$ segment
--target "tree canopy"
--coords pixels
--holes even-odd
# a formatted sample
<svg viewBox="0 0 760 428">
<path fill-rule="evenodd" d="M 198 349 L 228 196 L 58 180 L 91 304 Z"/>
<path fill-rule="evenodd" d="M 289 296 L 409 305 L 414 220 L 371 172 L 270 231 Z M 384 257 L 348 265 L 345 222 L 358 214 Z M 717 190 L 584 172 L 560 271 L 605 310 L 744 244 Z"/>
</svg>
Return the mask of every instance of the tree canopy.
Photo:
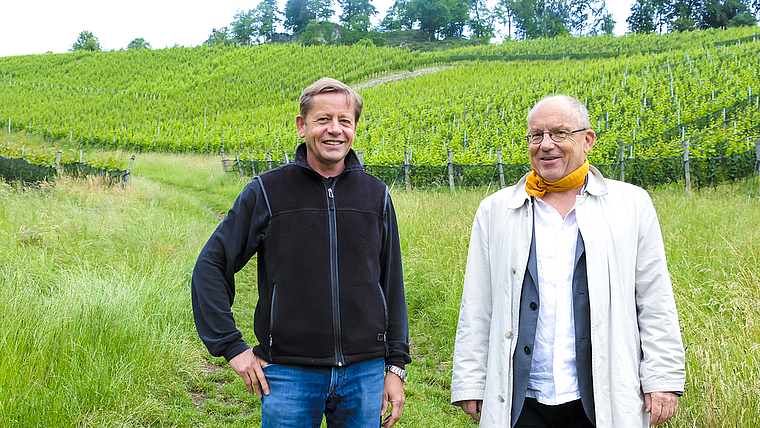
<svg viewBox="0 0 760 428">
<path fill-rule="evenodd" d="M 372 5 L 370 0 L 337 0 L 342 9 L 342 13 L 340 19 L 344 26 L 352 30 L 365 32 L 369 29 L 370 23 L 370 18 L 377 14 L 376 8 Z"/>
<path fill-rule="evenodd" d="M 255 19 L 253 10 L 249 10 L 247 11 L 238 11 L 234 16 L 234 20 L 231 24 L 231 33 L 232 37 L 237 44 L 243 46 L 248 46 L 253 42 L 253 38 L 256 33 L 256 29 L 254 25 Z"/>
<path fill-rule="evenodd" d="M 256 36 L 267 41 L 272 41 L 274 34 L 275 24 L 281 20 L 278 17 L 279 12 L 276 7 L 276 2 L 273 0 L 264 0 L 259 3 L 253 11 L 253 16 L 255 32 Z"/>
<path fill-rule="evenodd" d="M 129 43 L 127 47 L 128 50 L 132 50 L 151 49 L 151 44 L 146 41 L 142 38 L 136 38 Z"/>
<path fill-rule="evenodd" d="M 214 28 L 208 38 L 204 43 L 209 46 L 221 46 L 231 45 L 235 42 L 231 39 L 230 34 L 228 27 L 223 27 L 219 29 Z"/>
<path fill-rule="evenodd" d="M 674 1 L 662 0 L 638 0 L 631 8 L 631 14 L 627 20 L 629 31 L 636 33 L 650 33 L 655 31 L 662 32 L 666 30 L 673 31 L 686 31 L 694 29 L 725 28 L 736 26 L 751 26 L 757 24 L 757 17 L 760 13 L 760 0 L 678 0 Z"/>
<path fill-rule="evenodd" d="M 71 51 L 87 51 L 98 52 L 102 50 L 98 39 L 94 36 L 92 32 L 85 30 L 80 33 L 76 41 L 72 46 Z"/>
<path fill-rule="evenodd" d="M 312 4 L 310 0 L 288 0 L 285 7 L 285 19 L 284 24 L 285 28 L 290 29 L 295 34 L 300 34 L 305 30 L 311 20 L 316 18 L 316 14 L 313 10 L 316 4 Z"/>
<path fill-rule="evenodd" d="M 607 6 L 606 0 L 496 0 L 495 4 L 482 0 L 395 0 L 376 28 L 372 28 L 372 18 L 377 15 L 377 10 L 370 0 L 287 0 L 284 12 L 278 11 L 276 0 L 262 0 L 253 10 L 237 12 L 229 26 L 213 31 L 205 43 L 209 45 L 228 44 L 247 45 L 275 40 L 275 26 L 280 23 L 295 36 L 303 36 L 312 21 L 311 28 L 302 43 L 343 43 L 368 38 L 377 43 L 382 39 L 381 32 L 419 30 L 427 36 L 428 41 L 445 39 L 450 37 L 479 39 L 488 43 L 497 33 L 508 39 L 529 39 L 548 38 L 566 35 L 589 35 L 612 34 L 616 23 Z M 635 0 L 625 21 L 631 33 L 645 33 L 755 25 L 760 14 L 760 0 Z"/>
</svg>

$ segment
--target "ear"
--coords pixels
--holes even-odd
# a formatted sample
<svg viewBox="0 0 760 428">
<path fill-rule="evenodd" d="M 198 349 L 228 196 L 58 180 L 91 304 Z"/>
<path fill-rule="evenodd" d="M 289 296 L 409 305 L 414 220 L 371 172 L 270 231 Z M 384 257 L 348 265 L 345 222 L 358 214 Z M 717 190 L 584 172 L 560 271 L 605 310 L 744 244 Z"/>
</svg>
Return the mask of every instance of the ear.
<svg viewBox="0 0 760 428">
<path fill-rule="evenodd" d="M 301 115 L 297 115 L 299 116 L 296 116 L 296 123 L 298 131 L 298 136 L 301 138 L 305 138 L 306 132 L 306 127 L 304 119 Z"/>
<path fill-rule="evenodd" d="M 584 153 L 587 153 L 591 151 L 595 142 L 595 132 L 591 129 L 586 132 L 584 143 Z"/>
</svg>

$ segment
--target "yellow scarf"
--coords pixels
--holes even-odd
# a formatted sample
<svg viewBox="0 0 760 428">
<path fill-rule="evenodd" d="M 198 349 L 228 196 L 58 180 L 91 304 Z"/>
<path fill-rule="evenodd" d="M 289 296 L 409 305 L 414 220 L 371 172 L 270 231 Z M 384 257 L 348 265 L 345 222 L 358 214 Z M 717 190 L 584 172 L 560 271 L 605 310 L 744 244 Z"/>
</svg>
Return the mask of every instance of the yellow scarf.
<svg viewBox="0 0 760 428">
<path fill-rule="evenodd" d="M 527 176 L 526 187 L 526 192 L 531 196 L 543 197 L 546 192 L 553 193 L 568 191 L 583 185 L 589 170 L 589 163 L 587 159 L 584 159 L 584 163 L 576 170 L 556 182 L 546 182 L 532 167 L 532 172 Z"/>
</svg>

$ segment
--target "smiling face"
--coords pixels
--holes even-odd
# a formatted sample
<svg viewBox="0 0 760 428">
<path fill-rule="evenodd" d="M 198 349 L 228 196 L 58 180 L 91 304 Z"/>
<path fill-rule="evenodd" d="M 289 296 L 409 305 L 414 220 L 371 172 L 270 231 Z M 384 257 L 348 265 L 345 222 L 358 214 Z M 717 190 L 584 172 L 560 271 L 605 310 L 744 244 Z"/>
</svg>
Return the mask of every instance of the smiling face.
<svg viewBox="0 0 760 428">
<path fill-rule="evenodd" d="M 304 138 L 307 150 L 307 161 L 314 170 L 326 177 L 335 176 L 341 173 L 345 167 L 344 159 L 348 152 L 354 139 L 356 127 L 356 119 L 353 103 L 347 95 L 339 92 L 328 92 L 314 95 L 312 104 L 305 116 L 297 115 L 296 120 L 299 137 Z"/>
<path fill-rule="evenodd" d="M 584 163 L 586 153 L 590 151 L 594 144 L 595 134 L 593 130 L 588 129 L 568 136 L 563 142 L 556 142 L 552 140 L 547 132 L 540 144 L 529 144 L 530 160 L 533 168 L 546 182 L 554 182 L 558 181 L 574 171 Z M 538 103 L 532 111 L 529 118 L 528 129 L 529 133 L 535 132 L 563 130 L 568 132 L 585 127 L 573 113 L 572 107 L 568 101 L 562 98 L 549 98 Z"/>
</svg>

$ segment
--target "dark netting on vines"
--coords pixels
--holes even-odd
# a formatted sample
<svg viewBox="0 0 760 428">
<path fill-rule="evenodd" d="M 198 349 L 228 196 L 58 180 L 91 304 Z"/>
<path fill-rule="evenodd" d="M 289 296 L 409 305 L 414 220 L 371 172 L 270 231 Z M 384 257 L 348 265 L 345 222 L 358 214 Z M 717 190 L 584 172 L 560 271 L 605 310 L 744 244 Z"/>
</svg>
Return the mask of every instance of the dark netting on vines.
<svg viewBox="0 0 760 428">
<path fill-rule="evenodd" d="M 238 174 L 242 177 L 254 177 L 264 172 L 279 167 L 285 163 L 281 161 L 258 161 L 227 159 L 222 162 L 227 173 L 228 174 Z"/>
<path fill-rule="evenodd" d="M 486 164 L 472 165 L 452 164 L 454 186 L 476 186 L 487 185 L 500 182 L 498 164 Z M 410 185 L 417 187 L 438 186 L 449 186 L 449 169 L 448 165 L 408 165 Z M 256 161 L 227 159 L 222 162 L 228 175 L 236 174 L 243 178 L 251 178 L 259 174 L 283 165 L 283 161 Z M 406 167 L 402 164 L 395 165 L 364 165 L 365 171 L 376 177 L 390 186 L 406 185 Z M 530 170 L 529 166 L 525 164 L 502 164 L 506 184 L 514 183 L 518 181 L 520 177 Z"/>
<path fill-rule="evenodd" d="M 691 158 L 689 162 L 690 181 L 693 187 L 713 186 L 721 183 L 734 181 L 752 176 L 758 170 L 756 150 L 750 150 L 737 154 L 708 158 Z M 652 159 L 626 159 L 622 166 L 624 181 L 643 187 L 648 187 L 684 181 L 686 173 L 683 155 L 664 158 Z M 396 165 L 365 165 L 364 170 L 391 186 L 406 186 L 408 168 L 408 180 L 411 187 L 433 187 L 450 185 L 449 165 Z M 498 164 L 480 164 L 476 165 L 452 164 L 453 184 L 457 187 L 500 185 L 501 181 Z M 283 165 L 284 161 L 253 161 L 232 159 L 223 161 L 227 175 L 238 175 L 245 180 L 266 171 Z M 520 178 L 531 170 L 529 164 L 502 164 L 505 187 L 519 182 Z M 605 178 L 621 180 L 621 163 L 593 164 Z"/>
<path fill-rule="evenodd" d="M 110 184 L 114 184 L 121 181 L 125 173 L 125 171 L 120 170 L 108 171 L 90 166 L 84 163 L 77 162 L 61 165 L 62 171 L 65 174 L 75 178 L 82 178 L 89 176 L 102 177 Z"/>
<path fill-rule="evenodd" d="M 0 157 L 0 179 L 30 183 L 55 180 L 58 175 L 55 167 L 43 166 L 30 163 L 23 159 Z M 122 181 L 126 172 L 120 170 L 108 171 L 96 168 L 86 164 L 78 163 L 65 164 L 61 165 L 61 173 L 68 176 L 76 178 L 83 178 L 88 176 L 101 177 L 110 185 L 118 183 Z"/>
<path fill-rule="evenodd" d="M 756 154 L 753 150 L 742 153 L 726 156 L 710 158 L 694 158 L 690 160 L 690 168 L 692 179 L 692 185 L 697 187 L 714 186 L 724 182 L 730 182 L 749 177 L 758 170 L 756 165 L 757 159 Z"/>
<path fill-rule="evenodd" d="M 697 188 L 717 185 L 726 182 L 730 182 L 748 178 L 758 171 L 756 150 L 750 150 L 745 152 L 731 155 L 707 158 L 689 158 L 689 174 L 692 186 Z M 673 156 L 673 157 L 654 159 L 626 159 L 623 167 L 624 181 L 643 187 L 649 187 L 684 181 L 686 174 L 685 162 L 683 156 Z M 617 180 L 621 178 L 620 163 L 605 165 L 594 165 L 605 177 Z"/>
<path fill-rule="evenodd" d="M 37 165 L 29 163 L 23 159 L 11 159 L 0 156 L 0 178 L 9 181 L 34 182 L 38 182 L 56 178 L 56 168 Z"/>
</svg>

